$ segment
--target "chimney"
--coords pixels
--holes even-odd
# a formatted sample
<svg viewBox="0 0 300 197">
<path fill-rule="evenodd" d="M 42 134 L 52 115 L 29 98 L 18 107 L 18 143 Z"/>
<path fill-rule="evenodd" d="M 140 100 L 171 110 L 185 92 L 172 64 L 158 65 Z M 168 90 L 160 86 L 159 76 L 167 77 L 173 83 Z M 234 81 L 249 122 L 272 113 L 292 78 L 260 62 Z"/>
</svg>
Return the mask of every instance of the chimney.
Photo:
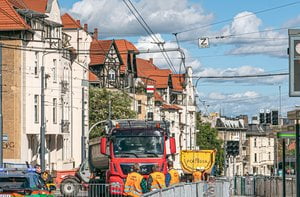
<svg viewBox="0 0 300 197">
<path fill-rule="evenodd" d="M 84 24 L 84 31 L 88 32 L 88 24 Z"/>
<path fill-rule="evenodd" d="M 149 61 L 152 65 L 153 63 L 153 58 L 149 58 Z"/>
<path fill-rule="evenodd" d="M 98 40 L 98 28 L 95 28 L 94 31 L 93 35 L 93 39 Z"/>
<path fill-rule="evenodd" d="M 80 22 L 80 20 L 76 20 L 76 22 L 80 25 L 81 25 Z"/>
</svg>

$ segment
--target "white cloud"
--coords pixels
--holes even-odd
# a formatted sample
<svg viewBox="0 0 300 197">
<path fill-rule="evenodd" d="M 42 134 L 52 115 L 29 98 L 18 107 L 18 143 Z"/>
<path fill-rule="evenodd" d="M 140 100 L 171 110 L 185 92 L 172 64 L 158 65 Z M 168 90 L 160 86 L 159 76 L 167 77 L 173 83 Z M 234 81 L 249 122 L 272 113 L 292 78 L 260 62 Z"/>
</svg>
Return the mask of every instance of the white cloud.
<svg viewBox="0 0 300 197">
<path fill-rule="evenodd" d="M 250 66 L 241 66 L 241 67 L 221 69 L 221 68 L 217 69 L 211 68 L 203 68 L 197 75 L 201 76 L 203 77 L 202 81 L 203 81 L 207 80 L 211 82 L 212 81 L 219 83 L 230 82 L 240 83 L 261 84 L 261 83 L 266 84 L 276 84 L 281 83 L 288 78 L 285 76 L 262 77 L 256 78 L 242 78 L 220 79 L 222 78 L 214 79 L 207 79 L 204 77 L 214 76 L 218 77 L 227 76 L 235 76 L 252 75 L 256 75 L 267 74 L 263 68 L 256 67 Z"/>
<path fill-rule="evenodd" d="M 254 14 L 250 12 L 245 11 L 235 15 L 234 19 L 230 25 L 226 25 L 220 32 L 214 33 L 214 36 L 223 36 L 223 39 L 216 39 L 211 42 L 218 44 L 220 43 L 232 45 L 234 47 L 228 51 L 228 54 L 235 55 L 244 55 L 259 54 L 280 57 L 287 57 L 286 48 L 287 50 L 288 42 L 287 37 L 285 33 L 281 33 L 270 28 L 261 28 L 262 24 L 262 20 Z"/>
<path fill-rule="evenodd" d="M 225 100 L 232 101 L 243 99 L 255 99 L 259 98 L 260 94 L 254 91 L 247 91 L 242 93 L 241 93 L 223 94 L 219 92 L 213 92 L 209 94 L 207 98 L 214 100 L 222 100 L 227 101 Z"/>
<path fill-rule="evenodd" d="M 213 15 L 205 13 L 203 9 L 198 5 L 189 3 L 188 0 L 145 0 L 141 0 L 133 2 L 138 11 L 139 11 L 145 20 L 155 33 L 169 33 L 183 29 L 190 25 L 207 23 L 213 20 Z M 137 35 L 145 34 L 145 32 L 135 18 L 130 12 L 122 0 L 81 0 L 75 3 L 69 12 L 93 27 L 100 27 L 100 37 L 102 32 L 119 33 L 131 33 Z"/>
<path fill-rule="evenodd" d="M 139 50 L 148 51 L 155 50 L 159 50 L 160 49 L 157 44 L 150 43 L 154 41 L 152 39 L 149 35 L 144 37 L 140 37 L 136 46 Z M 165 59 L 164 58 L 163 54 L 159 52 L 160 53 L 142 53 L 138 56 L 145 59 L 152 58 L 154 59 L 154 64 L 161 68 L 170 68 Z M 191 58 L 190 54 L 187 49 L 183 48 L 182 49 L 187 59 L 186 62 L 186 66 L 191 66 L 193 69 L 194 73 L 196 73 L 200 70 L 201 66 L 201 64 L 198 60 Z M 180 68 L 179 69 L 181 62 L 181 57 L 180 52 L 176 51 L 172 51 L 167 53 L 171 60 L 175 68 L 176 72 L 178 72 Z M 160 34 L 155 34 L 155 38 L 156 36 L 161 42 L 165 42 L 164 46 L 166 50 L 167 49 L 177 49 L 178 47 L 176 43 L 172 42 L 164 41 L 164 40 Z M 182 64 L 181 71 L 182 72 L 184 72 L 184 68 Z"/>
</svg>

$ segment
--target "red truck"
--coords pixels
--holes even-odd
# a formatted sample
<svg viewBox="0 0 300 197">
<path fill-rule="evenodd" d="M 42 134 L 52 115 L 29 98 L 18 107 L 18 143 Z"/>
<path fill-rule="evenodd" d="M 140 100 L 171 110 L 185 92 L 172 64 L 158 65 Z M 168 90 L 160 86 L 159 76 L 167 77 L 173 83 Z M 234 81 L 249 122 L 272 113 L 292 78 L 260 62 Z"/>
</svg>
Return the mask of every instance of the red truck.
<svg viewBox="0 0 300 197">
<path fill-rule="evenodd" d="M 89 163 L 91 172 L 94 176 L 90 181 L 90 183 L 104 183 L 109 184 L 108 192 L 113 195 L 122 195 L 126 177 L 135 163 L 139 163 L 141 169 L 140 173 L 146 177 L 152 172 L 152 167 L 157 164 L 166 175 L 167 171 L 167 157 L 171 154 L 175 154 L 176 152 L 175 138 L 170 137 L 169 127 L 169 123 L 165 121 L 152 121 L 130 120 L 116 120 L 114 121 L 109 121 L 106 127 L 106 131 L 104 136 L 90 140 L 89 145 Z"/>
</svg>

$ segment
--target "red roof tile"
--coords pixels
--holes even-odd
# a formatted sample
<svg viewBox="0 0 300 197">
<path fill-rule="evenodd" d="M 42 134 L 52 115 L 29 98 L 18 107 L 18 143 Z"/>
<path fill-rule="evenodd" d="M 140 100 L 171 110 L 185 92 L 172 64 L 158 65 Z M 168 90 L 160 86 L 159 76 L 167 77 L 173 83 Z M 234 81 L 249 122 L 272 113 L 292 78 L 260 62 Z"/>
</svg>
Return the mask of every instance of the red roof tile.
<svg viewBox="0 0 300 197">
<path fill-rule="evenodd" d="M 27 7 L 23 0 L 8 0 L 10 4 L 16 8 L 22 9 L 26 9 Z"/>
<path fill-rule="evenodd" d="M 130 42 L 126 40 L 122 39 L 123 40 L 115 40 L 115 43 L 122 59 L 123 63 L 120 68 L 120 72 L 123 73 L 124 73 L 127 67 L 127 63 L 128 51 L 131 51 L 138 52 L 138 49 Z"/>
<path fill-rule="evenodd" d="M 73 29 L 82 28 L 80 24 L 71 16 L 67 13 L 65 13 L 65 14 L 61 16 L 63 28 L 66 29 Z"/>
<path fill-rule="evenodd" d="M 0 0 L 0 31 L 19 30 L 24 30 L 31 29 L 30 27 L 24 20 L 15 10 L 10 3 L 6 0 Z"/>
<path fill-rule="evenodd" d="M 23 0 L 27 7 L 29 9 L 37 12 L 44 13 L 46 12 L 48 0 Z"/>
<path fill-rule="evenodd" d="M 155 101 L 157 101 L 164 102 L 164 101 L 162 97 L 156 90 L 154 93 L 154 97 Z"/>
<path fill-rule="evenodd" d="M 172 74 L 171 76 L 172 84 L 173 88 L 172 89 L 176 91 L 183 91 L 183 86 L 185 81 L 184 77 L 185 78 L 184 74 Z"/>
<path fill-rule="evenodd" d="M 170 69 L 160 69 L 157 67 L 152 63 L 150 61 L 138 58 L 137 59 L 137 67 L 138 77 L 139 77 L 147 84 L 151 83 L 151 80 L 155 82 L 156 89 L 157 88 L 167 88 L 168 86 L 168 79 L 170 74 L 172 73 Z"/>
<path fill-rule="evenodd" d="M 89 80 L 90 82 L 94 82 L 99 81 L 99 79 L 94 73 L 90 72 L 89 73 Z"/>
<path fill-rule="evenodd" d="M 176 105 L 172 104 L 173 105 L 164 104 L 164 106 L 163 104 L 161 108 L 167 110 L 182 110 L 182 108 Z"/>
<path fill-rule="evenodd" d="M 91 62 L 90 60 L 90 65 L 93 65 L 104 64 L 106 55 L 109 51 L 113 42 L 112 40 L 94 40 L 91 42 L 90 49 L 90 56 Z"/>
</svg>

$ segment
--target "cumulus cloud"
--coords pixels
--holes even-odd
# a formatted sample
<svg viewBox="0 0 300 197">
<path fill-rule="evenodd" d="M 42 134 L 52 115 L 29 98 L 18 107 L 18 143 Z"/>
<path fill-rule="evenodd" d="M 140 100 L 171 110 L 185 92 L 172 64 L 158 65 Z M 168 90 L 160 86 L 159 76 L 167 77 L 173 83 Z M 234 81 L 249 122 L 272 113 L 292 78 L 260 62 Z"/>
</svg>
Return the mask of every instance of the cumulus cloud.
<svg viewBox="0 0 300 197">
<path fill-rule="evenodd" d="M 160 51 L 160 49 L 158 45 L 153 43 L 153 39 L 149 36 L 144 36 L 146 37 L 140 37 L 136 46 L 139 50 L 144 51 Z M 145 59 L 152 58 L 154 59 L 154 64 L 155 64 L 161 68 L 170 68 L 164 57 L 164 55 L 160 52 L 158 53 L 141 53 L 140 57 Z M 201 66 L 201 65 L 200 61 L 189 57 L 191 57 L 191 56 L 187 49 L 183 48 L 182 49 L 187 59 L 186 62 L 186 66 L 188 66 L 192 67 L 194 72 L 196 73 L 200 70 Z M 171 60 L 174 66 L 177 73 L 180 69 L 180 64 L 182 63 L 181 58 L 180 52 L 178 51 L 173 51 L 171 52 L 167 52 L 167 53 Z M 160 42 L 164 42 L 164 48 L 167 49 L 176 49 L 178 48 L 177 44 L 173 42 L 165 41 L 164 40 L 160 34 L 156 34 L 154 35 Z M 183 64 L 181 67 L 181 72 L 185 71 L 184 70 Z"/>
<path fill-rule="evenodd" d="M 207 23 L 213 20 L 213 14 L 205 13 L 201 6 L 189 3 L 188 0 L 163 0 L 165 1 L 157 0 L 141 0 L 134 2 L 134 4 L 145 20 L 155 33 L 169 33 L 183 29 L 190 25 Z M 129 34 L 140 35 L 145 33 L 141 26 L 122 1 L 123 0 L 80 0 L 73 5 L 69 12 L 88 24 L 93 27 L 99 27 L 102 32 Z"/>
<path fill-rule="evenodd" d="M 244 11 L 236 15 L 233 20 L 231 24 L 227 25 L 213 35 L 219 35 L 217 39 L 213 40 L 214 43 L 221 43 L 231 45 L 234 47 L 228 51 L 227 54 L 236 55 L 248 55 L 259 54 L 280 57 L 287 57 L 286 49 L 288 45 L 288 41 L 286 38 L 286 34 L 275 31 L 271 28 L 261 28 L 262 24 L 262 20 L 255 15 L 251 12 Z"/>
<path fill-rule="evenodd" d="M 255 75 L 267 74 L 267 72 L 262 68 L 251 66 L 243 66 L 239 67 L 222 69 L 220 67 L 219 69 L 209 68 L 203 68 L 197 75 L 203 77 L 202 81 L 209 80 L 210 82 L 213 81 L 217 83 L 230 82 L 240 83 L 261 84 L 277 84 L 281 83 L 287 79 L 287 76 L 279 76 L 267 77 L 261 78 L 263 77 L 257 78 L 235 78 L 225 79 L 218 78 L 217 80 L 215 79 L 210 79 L 204 78 L 206 77 L 217 76 L 215 77 L 232 76 Z"/>
</svg>

